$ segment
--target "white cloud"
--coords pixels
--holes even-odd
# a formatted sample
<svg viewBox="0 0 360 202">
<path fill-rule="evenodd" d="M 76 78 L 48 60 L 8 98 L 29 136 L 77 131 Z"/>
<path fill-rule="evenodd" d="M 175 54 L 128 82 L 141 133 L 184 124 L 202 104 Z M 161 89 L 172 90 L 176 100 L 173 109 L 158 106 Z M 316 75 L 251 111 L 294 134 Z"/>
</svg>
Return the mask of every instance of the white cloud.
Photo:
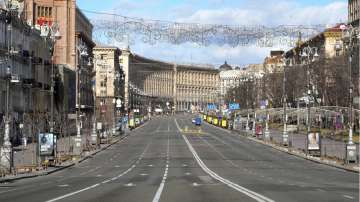
<svg viewBox="0 0 360 202">
<path fill-rule="evenodd" d="M 190 22 L 205 23 L 218 24 L 253 25 L 255 24 L 268 26 L 277 25 L 284 25 L 295 24 L 306 25 L 313 24 L 311 25 L 320 24 L 334 24 L 341 21 L 346 21 L 347 11 L 347 3 L 341 1 L 332 3 L 325 6 L 314 6 L 302 7 L 295 3 L 279 1 L 276 3 L 271 4 L 270 2 L 275 2 L 271 0 L 268 4 L 255 8 L 230 8 L 208 9 L 204 9 L 198 10 L 188 17 L 181 18 L 177 19 L 182 22 Z"/>
</svg>

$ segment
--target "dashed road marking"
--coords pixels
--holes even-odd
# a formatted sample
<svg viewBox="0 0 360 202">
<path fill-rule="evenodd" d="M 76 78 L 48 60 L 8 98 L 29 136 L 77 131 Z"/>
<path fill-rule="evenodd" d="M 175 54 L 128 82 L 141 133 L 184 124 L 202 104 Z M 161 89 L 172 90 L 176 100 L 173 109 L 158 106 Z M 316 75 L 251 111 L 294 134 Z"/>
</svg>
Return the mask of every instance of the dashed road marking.
<svg viewBox="0 0 360 202">
<path fill-rule="evenodd" d="M 208 168 L 203 162 L 200 158 L 195 150 L 190 143 L 186 136 L 182 135 L 182 136 L 188 147 L 190 151 L 193 155 L 195 159 L 204 172 L 205 172 L 212 177 L 217 180 L 238 191 L 254 199 L 259 202 L 275 202 L 275 201 L 260 194 L 256 192 L 250 190 L 237 184 L 230 181 L 224 178 L 223 178 Z M 176 119 L 175 118 L 175 123 L 179 131 L 181 131 Z"/>
<path fill-rule="evenodd" d="M 61 184 L 63 185 L 58 185 L 58 187 L 69 187 L 69 185 L 67 184 Z"/>
<path fill-rule="evenodd" d="M 164 188 L 168 173 L 169 167 L 169 147 L 170 143 L 169 134 L 168 132 L 167 150 L 167 155 L 166 155 L 167 157 L 165 171 L 161 182 L 159 188 L 158 188 L 156 193 L 152 201 L 153 202 L 159 202 L 162 192 Z"/>
<path fill-rule="evenodd" d="M 99 185 L 108 183 L 108 182 L 116 180 L 121 177 L 125 175 L 131 171 L 136 167 L 136 166 L 135 162 L 132 166 L 125 171 L 119 174 L 119 175 L 112 178 L 104 181 L 82 189 L 66 194 L 46 201 L 47 202 L 53 202 L 61 200 L 77 194 L 94 188 L 98 187 Z M 149 147 L 149 143 L 146 148 L 145 148 L 143 152 L 140 156 L 139 159 L 142 159 L 143 156 L 148 149 Z"/>
<path fill-rule="evenodd" d="M 127 184 L 123 185 L 126 187 L 132 187 L 137 186 L 133 183 L 129 183 Z"/>
<path fill-rule="evenodd" d="M 347 195 L 343 195 L 344 198 L 353 199 L 354 199 L 354 197 Z"/>
</svg>

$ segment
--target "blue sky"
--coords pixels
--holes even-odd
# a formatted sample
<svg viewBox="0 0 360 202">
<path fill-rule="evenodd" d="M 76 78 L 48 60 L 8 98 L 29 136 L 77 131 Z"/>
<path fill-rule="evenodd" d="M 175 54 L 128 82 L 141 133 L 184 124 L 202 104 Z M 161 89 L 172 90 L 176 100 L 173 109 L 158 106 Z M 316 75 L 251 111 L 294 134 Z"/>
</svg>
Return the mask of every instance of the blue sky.
<svg viewBox="0 0 360 202">
<path fill-rule="evenodd" d="M 96 11 L 115 13 L 131 17 L 139 17 L 149 19 L 153 19 L 186 22 L 225 24 L 238 24 L 242 25 L 257 24 L 271 26 L 286 24 L 299 24 L 303 25 L 314 24 L 334 24 L 340 22 L 346 22 L 347 18 L 347 0 L 210 0 L 206 1 L 200 0 L 95 0 L 77 0 L 78 6 L 82 9 Z M 202 47 L 192 44 L 175 45 L 167 44 L 163 44 L 149 45 L 136 41 L 131 46 L 132 51 L 141 55 L 162 60 L 182 62 L 203 63 L 218 65 L 222 63 L 226 60 L 235 65 L 242 65 L 252 63 L 261 63 L 271 49 L 277 49 L 281 47 L 268 48 L 246 47 L 239 47 L 231 48 L 227 46 L 218 46 Z M 84 12 L 90 18 L 95 18 L 96 15 Z"/>
</svg>

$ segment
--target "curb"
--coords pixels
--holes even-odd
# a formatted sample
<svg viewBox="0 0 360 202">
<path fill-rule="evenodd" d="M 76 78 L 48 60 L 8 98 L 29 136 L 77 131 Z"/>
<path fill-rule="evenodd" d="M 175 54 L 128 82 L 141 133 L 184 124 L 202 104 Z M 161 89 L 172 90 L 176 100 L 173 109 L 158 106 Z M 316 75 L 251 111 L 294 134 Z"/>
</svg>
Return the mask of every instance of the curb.
<svg viewBox="0 0 360 202">
<path fill-rule="evenodd" d="M 251 137 L 245 136 L 241 134 L 241 131 L 237 131 L 235 130 L 231 131 L 226 129 L 215 126 L 206 122 L 206 124 L 213 127 L 227 132 L 227 133 L 234 134 L 234 132 L 248 139 L 253 141 L 264 145 L 270 147 L 279 151 L 281 151 L 290 155 L 296 156 L 316 163 L 325 165 L 333 167 L 340 169 L 346 170 L 347 171 L 356 173 L 360 173 L 360 168 L 358 169 L 345 167 L 345 166 L 335 164 L 330 162 L 326 162 L 322 160 L 318 159 L 315 157 L 306 156 L 305 154 L 297 153 L 293 152 L 288 150 L 288 148 L 282 148 L 276 145 L 267 143 L 263 141 L 259 140 L 256 139 Z"/>
</svg>

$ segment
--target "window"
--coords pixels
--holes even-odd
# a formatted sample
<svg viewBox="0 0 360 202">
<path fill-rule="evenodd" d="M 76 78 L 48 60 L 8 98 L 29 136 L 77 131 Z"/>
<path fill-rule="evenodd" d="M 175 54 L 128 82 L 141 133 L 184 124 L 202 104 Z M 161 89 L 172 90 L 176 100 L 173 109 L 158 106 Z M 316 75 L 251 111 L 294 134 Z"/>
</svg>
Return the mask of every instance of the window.
<svg viewBox="0 0 360 202">
<path fill-rule="evenodd" d="M 40 18 L 38 17 L 52 18 L 52 7 L 38 6 L 37 9 L 37 17 Z"/>
<path fill-rule="evenodd" d="M 340 56 L 340 49 L 336 49 L 336 53 L 335 54 L 336 56 Z"/>
<path fill-rule="evenodd" d="M 101 81 L 100 84 L 101 87 L 106 87 L 106 81 Z"/>
</svg>

